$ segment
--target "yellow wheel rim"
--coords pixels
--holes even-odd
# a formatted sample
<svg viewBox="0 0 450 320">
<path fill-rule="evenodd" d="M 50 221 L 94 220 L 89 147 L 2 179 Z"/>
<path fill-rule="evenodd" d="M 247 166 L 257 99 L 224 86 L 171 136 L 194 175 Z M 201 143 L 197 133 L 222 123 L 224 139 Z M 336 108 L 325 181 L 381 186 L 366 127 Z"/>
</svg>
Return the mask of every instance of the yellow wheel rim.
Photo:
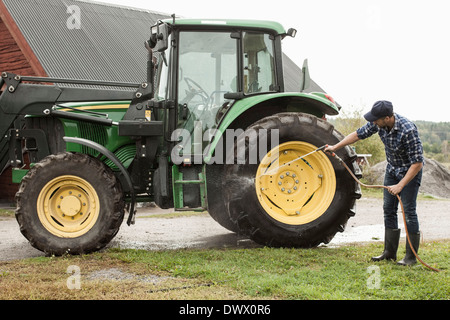
<svg viewBox="0 0 450 320">
<path fill-rule="evenodd" d="M 56 178 L 47 183 L 40 192 L 37 202 L 37 210 L 38 216 L 43 226 L 51 233 L 59 237 L 66 238 L 74 238 L 83 235 L 89 231 L 97 221 L 100 210 L 100 205 L 98 196 L 94 188 L 85 180 L 79 177 L 70 175 L 64 175 Z"/>
<path fill-rule="evenodd" d="M 301 159 L 295 160 L 317 149 L 314 145 L 305 142 L 291 141 L 282 144 L 271 150 L 262 160 L 256 173 L 255 184 L 257 196 L 260 203 L 265 210 L 271 217 L 280 222 L 291 225 L 302 225 L 315 220 L 325 213 L 333 200 L 336 189 L 336 178 L 333 166 L 327 156 L 322 152 L 316 152 Z"/>
</svg>

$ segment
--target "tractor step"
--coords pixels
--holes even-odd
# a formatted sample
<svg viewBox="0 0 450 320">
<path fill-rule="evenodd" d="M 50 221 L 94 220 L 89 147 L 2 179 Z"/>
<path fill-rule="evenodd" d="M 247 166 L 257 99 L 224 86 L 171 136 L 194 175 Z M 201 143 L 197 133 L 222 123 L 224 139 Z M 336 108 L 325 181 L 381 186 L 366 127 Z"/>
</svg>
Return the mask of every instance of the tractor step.
<svg viewBox="0 0 450 320">
<path fill-rule="evenodd" d="M 205 165 L 201 167 L 195 166 L 186 167 L 174 165 L 172 168 L 172 179 L 173 191 L 174 207 L 175 211 L 203 211 L 207 210 L 206 184 Z"/>
</svg>

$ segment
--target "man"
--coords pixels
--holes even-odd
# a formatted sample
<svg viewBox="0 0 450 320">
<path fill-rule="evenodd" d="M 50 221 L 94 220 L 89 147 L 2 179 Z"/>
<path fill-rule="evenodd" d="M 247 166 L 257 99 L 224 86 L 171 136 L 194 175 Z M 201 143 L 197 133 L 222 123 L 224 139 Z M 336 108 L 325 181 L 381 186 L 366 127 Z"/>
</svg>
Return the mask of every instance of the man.
<svg viewBox="0 0 450 320">
<path fill-rule="evenodd" d="M 416 202 L 422 176 L 422 170 L 424 161 L 422 144 L 415 124 L 403 117 L 393 112 L 393 104 L 388 101 L 376 101 L 370 112 L 364 115 L 368 123 L 346 137 L 340 142 L 327 148 L 323 151 L 335 152 L 345 146 L 367 138 L 378 133 L 385 146 L 386 157 L 388 163 L 386 169 L 384 183 L 388 188 L 384 190 L 384 202 L 383 206 L 385 230 L 384 251 L 380 256 L 372 257 L 372 261 L 391 260 L 396 260 L 400 234 L 397 215 L 399 202 L 396 195 L 400 195 L 405 210 L 406 222 L 411 242 L 415 251 L 418 251 L 420 239 L 419 224 L 416 211 Z M 412 265 L 416 264 L 416 258 L 406 241 L 406 257 L 397 263 L 401 265 Z"/>
</svg>

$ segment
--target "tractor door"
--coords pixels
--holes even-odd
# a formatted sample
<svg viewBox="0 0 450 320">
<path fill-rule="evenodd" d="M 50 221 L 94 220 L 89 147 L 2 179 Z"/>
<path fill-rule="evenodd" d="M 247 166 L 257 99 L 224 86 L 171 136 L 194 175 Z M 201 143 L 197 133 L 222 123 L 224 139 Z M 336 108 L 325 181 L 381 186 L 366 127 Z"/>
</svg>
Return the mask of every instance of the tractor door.
<svg viewBox="0 0 450 320">
<path fill-rule="evenodd" d="M 215 127 L 215 116 L 218 110 L 225 102 L 224 94 L 230 92 L 237 92 L 238 88 L 237 47 L 237 40 L 231 37 L 230 32 L 216 32 L 184 31 L 179 33 L 178 93 L 178 127 L 186 128 L 188 132 L 192 130 L 195 122 L 200 122 L 203 129 Z"/>
</svg>

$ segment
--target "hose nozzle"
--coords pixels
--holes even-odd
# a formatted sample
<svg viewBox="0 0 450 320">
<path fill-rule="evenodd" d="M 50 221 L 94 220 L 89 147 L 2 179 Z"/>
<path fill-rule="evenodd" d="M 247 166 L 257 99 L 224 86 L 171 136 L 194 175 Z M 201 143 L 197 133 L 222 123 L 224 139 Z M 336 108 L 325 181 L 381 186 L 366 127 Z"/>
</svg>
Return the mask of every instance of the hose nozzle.
<svg viewBox="0 0 450 320">
<path fill-rule="evenodd" d="M 336 153 L 327 151 L 328 152 L 323 151 L 326 153 L 327 153 L 338 160 L 338 161 L 342 163 L 343 161 Z M 320 148 L 317 150 L 323 149 L 329 146 L 328 145 L 328 144 Z"/>
</svg>

